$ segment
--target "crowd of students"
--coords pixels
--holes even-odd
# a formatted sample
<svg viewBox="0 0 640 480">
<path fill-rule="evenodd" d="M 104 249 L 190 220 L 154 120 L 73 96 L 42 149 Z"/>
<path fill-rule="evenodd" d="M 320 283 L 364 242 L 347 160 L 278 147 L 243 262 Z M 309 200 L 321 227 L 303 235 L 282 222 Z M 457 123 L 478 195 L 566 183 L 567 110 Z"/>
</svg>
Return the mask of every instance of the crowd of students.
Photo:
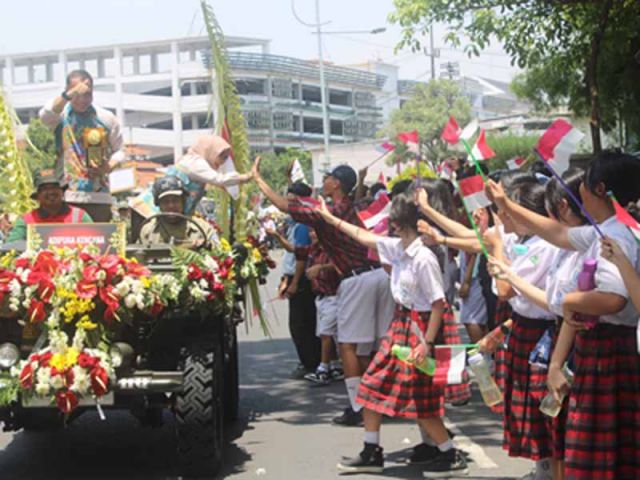
<svg viewBox="0 0 640 480">
<path fill-rule="evenodd" d="M 640 198 L 640 159 L 620 152 L 596 155 L 584 171 L 573 167 L 559 178 L 523 170 L 492 173 L 484 191 L 493 204 L 470 213 L 477 230 L 464 220 L 461 201 L 449 179 L 429 179 L 397 183 L 392 191 L 388 233 L 364 229 L 351 196 L 358 182 L 355 170 L 343 164 L 324 176 L 321 200 L 315 201 L 298 185 L 292 185 L 287 196 L 278 195 L 261 177 L 257 160 L 252 175 L 267 199 L 312 234 L 302 242 L 295 233 L 281 242 L 292 252 L 295 266 L 288 277 L 295 280 L 296 292 L 308 276 L 310 296 L 315 292 L 314 333 L 320 339 L 316 345 L 300 340 L 300 332 L 291 331 L 302 361 L 305 348 L 319 353 L 302 367 L 307 378 L 321 385 L 342 377 L 334 345 L 336 339 L 351 407 L 333 421 L 339 424 L 364 424 L 364 447 L 356 457 L 342 459 L 337 468 L 344 472 L 382 472 L 385 464 L 379 435 L 383 416 L 416 419 L 424 438 L 408 461 L 422 465 L 427 479 L 468 473 L 465 456 L 455 448 L 443 423 L 445 388 L 414 367 L 433 355 L 436 344 L 460 342 L 451 306 L 456 302 L 455 285 L 459 280 L 460 319 L 473 343 L 495 363 L 495 376 L 503 392 L 504 447 L 510 456 L 535 460 L 532 479 L 640 479 L 640 362 L 637 330 L 640 306 L 638 242 L 631 231 L 617 218 L 612 198 L 624 206 L 633 206 Z M 539 409 L 547 392 L 563 404 L 559 415 L 552 419 Z M 595 270 L 591 290 L 585 290 L 579 280 L 587 265 Z M 412 347 L 408 364 L 392 353 L 393 344 Z M 491 332 L 495 329 L 507 335 L 503 347 L 496 350 Z M 468 385 L 459 385 L 449 394 L 468 401 Z M 458 178 L 477 173 L 472 169 L 459 169 Z M 570 385 L 566 368 L 573 373 Z"/>
</svg>

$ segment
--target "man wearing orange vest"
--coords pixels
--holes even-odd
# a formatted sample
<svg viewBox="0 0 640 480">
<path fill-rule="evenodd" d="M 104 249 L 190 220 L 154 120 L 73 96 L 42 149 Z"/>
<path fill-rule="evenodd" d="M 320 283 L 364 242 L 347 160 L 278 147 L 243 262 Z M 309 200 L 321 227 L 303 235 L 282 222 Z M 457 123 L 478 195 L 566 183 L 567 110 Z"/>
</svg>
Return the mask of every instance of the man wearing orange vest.
<svg viewBox="0 0 640 480">
<path fill-rule="evenodd" d="M 34 173 L 34 181 L 36 191 L 32 194 L 32 198 L 38 201 L 39 207 L 17 219 L 7 238 L 7 243 L 27 239 L 27 225 L 43 223 L 94 223 L 88 213 L 81 209 L 67 204 L 64 200 L 64 193 L 66 186 L 55 174 L 51 168 Z"/>
</svg>

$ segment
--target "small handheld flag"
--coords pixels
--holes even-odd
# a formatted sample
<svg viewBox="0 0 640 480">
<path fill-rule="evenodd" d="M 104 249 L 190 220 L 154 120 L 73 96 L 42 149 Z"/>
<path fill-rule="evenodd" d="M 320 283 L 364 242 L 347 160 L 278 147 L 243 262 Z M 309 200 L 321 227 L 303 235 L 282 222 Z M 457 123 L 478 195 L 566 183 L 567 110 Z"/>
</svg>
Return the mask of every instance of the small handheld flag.
<svg viewBox="0 0 640 480">
<path fill-rule="evenodd" d="M 615 197 L 612 192 L 608 192 L 608 194 L 611 199 L 614 206 L 617 220 L 621 223 L 628 227 L 636 239 L 639 244 L 640 242 L 640 225 L 630 213 L 624 208 L 620 204 Z"/>
<path fill-rule="evenodd" d="M 495 152 L 490 148 L 486 141 L 485 130 L 481 128 L 479 136 L 475 143 L 474 147 L 472 149 L 472 156 L 474 156 L 476 160 L 486 160 L 492 158 L 496 156 Z"/>
<path fill-rule="evenodd" d="M 305 182 L 305 175 L 301 165 L 297 157 L 293 162 L 291 168 L 290 175 L 290 179 L 292 183 L 300 181 Z"/>
<path fill-rule="evenodd" d="M 585 135 L 564 119 L 556 119 L 550 126 L 541 137 L 536 147 L 536 150 L 550 169 L 553 169 L 558 175 L 562 175 L 569 167 L 569 159 L 571 155 L 576 149 L 578 144 Z"/>
<path fill-rule="evenodd" d="M 381 193 L 377 200 L 371 203 L 368 208 L 357 213 L 365 228 L 369 230 L 373 228 L 380 223 L 384 221 L 388 218 L 391 207 L 391 201 L 386 193 Z"/>
<path fill-rule="evenodd" d="M 465 178 L 459 181 L 460 191 L 467 207 L 471 212 L 479 208 L 483 208 L 491 204 L 485 192 L 485 188 L 483 180 L 479 174 L 474 176 Z"/>
<path fill-rule="evenodd" d="M 520 168 L 526 163 L 526 159 L 523 157 L 521 157 L 520 156 L 513 159 L 507 160 L 507 165 L 510 171 L 511 170 L 515 170 Z"/>
</svg>

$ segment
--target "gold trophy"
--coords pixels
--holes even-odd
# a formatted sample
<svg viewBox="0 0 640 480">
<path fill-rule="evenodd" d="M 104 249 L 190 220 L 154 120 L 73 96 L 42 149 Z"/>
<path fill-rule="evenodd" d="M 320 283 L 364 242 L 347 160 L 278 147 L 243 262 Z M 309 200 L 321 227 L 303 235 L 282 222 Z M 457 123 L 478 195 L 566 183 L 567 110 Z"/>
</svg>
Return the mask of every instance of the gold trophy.
<svg viewBox="0 0 640 480">
<path fill-rule="evenodd" d="M 86 128 L 83 133 L 83 144 L 86 155 L 87 168 L 100 168 L 103 164 L 107 156 L 107 137 L 105 129 L 100 127 L 96 127 L 94 128 Z"/>
</svg>

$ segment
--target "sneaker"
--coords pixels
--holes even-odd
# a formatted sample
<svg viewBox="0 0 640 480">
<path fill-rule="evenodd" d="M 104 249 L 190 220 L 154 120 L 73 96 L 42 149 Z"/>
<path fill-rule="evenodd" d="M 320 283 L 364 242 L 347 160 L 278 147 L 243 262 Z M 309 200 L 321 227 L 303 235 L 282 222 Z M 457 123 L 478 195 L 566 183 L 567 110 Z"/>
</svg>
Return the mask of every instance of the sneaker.
<svg viewBox="0 0 640 480">
<path fill-rule="evenodd" d="M 342 368 L 331 368 L 329 372 L 332 381 L 339 381 L 344 380 L 344 373 Z"/>
<path fill-rule="evenodd" d="M 329 385 L 331 382 L 331 378 L 329 372 L 322 370 L 318 370 L 315 372 L 309 373 L 304 376 L 304 379 L 310 381 L 316 385 L 321 386 Z"/>
<path fill-rule="evenodd" d="M 438 452 L 435 458 L 424 467 L 423 474 L 424 478 L 448 478 L 452 476 L 464 476 L 468 475 L 468 468 L 465 458 L 459 450 L 454 448 L 444 452 Z"/>
<path fill-rule="evenodd" d="M 295 369 L 292 370 L 290 374 L 290 378 L 293 379 L 300 380 L 298 379 L 303 379 L 309 372 L 302 364 L 298 364 Z"/>
<path fill-rule="evenodd" d="M 413 454 L 409 457 L 408 462 L 410 464 L 416 465 L 429 463 L 431 461 L 439 454 L 439 450 L 436 446 L 432 446 L 425 443 L 417 444 L 413 449 Z"/>
<path fill-rule="evenodd" d="M 342 460 L 337 466 L 339 471 L 351 473 L 382 473 L 384 468 L 383 449 L 378 445 L 365 443 L 364 448 L 357 457 Z"/>
<path fill-rule="evenodd" d="M 333 418 L 332 423 L 337 426 L 354 427 L 359 427 L 363 425 L 362 412 L 355 412 L 350 406 L 344 410 L 342 415 Z"/>
</svg>

